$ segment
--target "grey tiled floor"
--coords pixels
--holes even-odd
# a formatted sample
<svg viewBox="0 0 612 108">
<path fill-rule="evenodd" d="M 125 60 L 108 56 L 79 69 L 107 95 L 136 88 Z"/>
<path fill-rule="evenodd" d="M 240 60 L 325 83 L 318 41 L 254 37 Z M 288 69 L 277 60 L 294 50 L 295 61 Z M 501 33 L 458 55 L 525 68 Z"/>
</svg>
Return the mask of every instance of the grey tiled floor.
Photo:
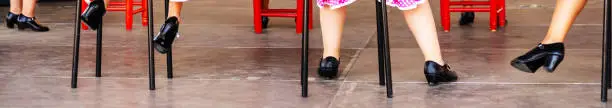
<svg viewBox="0 0 612 108">
<path fill-rule="evenodd" d="M 422 74 L 423 57 L 414 39 L 397 9 L 391 9 L 389 14 L 390 26 L 390 40 L 395 96 L 391 99 L 385 98 L 385 88 L 378 85 L 375 14 L 374 0 L 362 0 L 348 7 L 348 15 L 341 52 L 341 77 L 336 80 L 324 80 L 317 78 L 315 72 L 322 49 L 318 14 L 314 15 L 314 28 L 311 32 L 311 50 L 309 54 L 310 86 L 310 98 L 301 98 L 299 89 L 300 34 L 295 34 L 293 19 L 273 18 L 269 27 L 264 34 L 253 34 L 251 1 L 241 0 L 226 0 L 222 2 L 210 0 L 194 0 L 185 4 L 181 29 L 181 37 L 174 46 L 174 79 L 166 79 L 165 55 L 155 54 L 158 90 L 148 91 L 147 45 L 146 28 L 140 25 L 137 14 L 133 31 L 125 31 L 122 13 L 111 12 L 106 16 L 103 43 L 102 78 L 95 78 L 95 31 L 84 31 L 81 40 L 79 88 L 71 90 L 69 77 L 71 73 L 74 5 L 71 1 L 40 2 L 37 16 L 41 22 L 53 28 L 50 32 L 40 33 L 19 31 L 0 27 L 0 107 L 31 108 L 49 107 L 60 108 L 131 108 L 152 107 L 171 108 L 179 107 L 196 108 L 407 108 L 448 108 L 452 107 L 471 108 L 586 108 L 611 106 L 599 102 L 599 93 L 601 45 L 602 0 L 591 0 L 577 20 L 567 38 L 567 57 L 555 73 L 540 72 L 532 74 L 517 71 L 509 65 L 509 61 L 537 44 L 545 35 L 555 4 L 553 0 L 507 0 L 509 25 L 496 32 L 488 32 L 488 14 L 478 13 L 475 24 L 470 27 L 456 26 L 457 13 L 452 14 L 454 24 L 449 33 L 439 32 L 444 58 L 459 74 L 460 80 L 456 83 L 445 84 L 437 87 L 428 87 Z M 155 28 L 161 24 L 163 11 L 161 2 L 155 1 Z M 295 0 L 273 1 L 272 7 L 294 7 Z M 438 1 L 431 1 L 438 21 Z M 1 7 L 2 12 L 6 12 L 9 7 Z"/>
</svg>

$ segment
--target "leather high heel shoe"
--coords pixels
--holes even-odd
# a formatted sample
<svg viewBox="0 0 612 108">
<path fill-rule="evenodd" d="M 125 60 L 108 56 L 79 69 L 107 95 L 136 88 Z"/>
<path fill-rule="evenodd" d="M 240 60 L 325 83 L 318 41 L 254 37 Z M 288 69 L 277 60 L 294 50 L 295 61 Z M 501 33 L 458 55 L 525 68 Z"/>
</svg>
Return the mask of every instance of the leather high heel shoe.
<svg viewBox="0 0 612 108">
<path fill-rule="evenodd" d="M 321 77 L 328 79 L 333 79 L 338 77 L 339 66 L 340 62 L 337 58 L 330 56 L 323 59 L 321 59 L 320 64 L 318 71 L 318 75 Z"/>
<path fill-rule="evenodd" d="M 179 26 L 178 18 L 176 17 L 169 17 L 162 26 L 159 33 L 153 38 L 154 45 L 157 51 L 163 54 L 167 53 L 169 48 L 173 46 L 172 45 L 176 37 L 178 32 Z"/>
<path fill-rule="evenodd" d="M 462 12 L 459 22 L 460 25 L 468 25 L 473 23 L 474 22 L 475 14 L 474 12 L 464 12 L 463 14 Z"/>
<path fill-rule="evenodd" d="M 86 9 L 80 16 L 81 20 L 91 28 L 94 30 L 97 30 L 101 22 L 102 18 L 105 14 L 106 13 L 105 4 L 103 0 L 93 0 Z"/>
<path fill-rule="evenodd" d="M 511 65 L 519 70 L 526 72 L 533 73 L 537 71 L 537 69 L 543 66 L 545 70 L 549 72 L 553 72 L 559 64 L 560 64 L 564 57 L 564 44 L 562 43 L 554 43 L 550 44 L 540 44 L 525 54 L 516 58 L 512 60 Z"/>
<path fill-rule="evenodd" d="M 11 12 L 9 12 L 8 15 L 7 15 L 5 20 L 7 28 L 12 28 L 10 29 L 14 28 L 14 27 L 18 22 L 17 20 L 20 15 L 21 14 L 15 14 Z"/>
<path fill-rule="evenodd" d="M 446 64 L 443 66 L 435 62 L 431 61 L 426 61 L 425 64 L 424 73 L 427 80 L 429 86 L 434 86 L 438 85 L 443 82 L 453 82 L 458 80 L 458 78 L 455 72 L 449 69 L 451 67 Z"/>
<path fill-rule="evenodd" d="M 44 32 L 49 31 L 49 28 L 38 23 L 34 17 L 27 17 L 23 15 L 20 15 L 18 19 L 18 23 L 17 25 L 19 30 L 23 30 L 27 28 L 37 32 Z"/>
</svg>

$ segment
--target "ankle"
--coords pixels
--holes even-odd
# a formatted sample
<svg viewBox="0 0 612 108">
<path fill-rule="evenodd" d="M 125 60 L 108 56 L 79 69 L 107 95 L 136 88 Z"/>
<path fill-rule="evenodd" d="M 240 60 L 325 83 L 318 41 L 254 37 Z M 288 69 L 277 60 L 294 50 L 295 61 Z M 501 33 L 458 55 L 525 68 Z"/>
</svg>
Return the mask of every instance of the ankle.
<svg viewBox="0 0 612 108">
<path fill-rule="evenodd" d="M 30 18 L 34 18 L 34 15 L 28 14 L 24 14 L 26 13 L 22 14 L 24 16 Z"/>
<path fill-rule="evenodd" d="M 334 57 L 338 59 L 339 59 L 340 55 L 340 49 L 338 48 L 324 48 L 323 54 L 323 58 L 328 57 Z"/>
<path fill-rule="evenodd" d="M 17 15 L 22 14 L 20 10 L 10 10 L 9 12 L 12 14 L 16 14 Z"/>
<path fill-rule="evenodd" d="M 180 16 L 174 15 L 168 15 L 168 17 L 166 19 L 174 17 L 176 17 L 179 24 L 182 22 L 182 18 L 181 20 Z"/>
<path fill-rule="evenodd" d="M 558 43 L 562 43 L 563 41 L 563 39 L 547 38 L 550 36 L 546 36 L 548 37 L 541 41 L 541 44 L 549 44 Z"/>
<path fill-rule="evenodd" d="M 557 43 L 561 43 L 564 41 L 556 41 L 544 40 L 546 41 L 542 41 L 541 44 L 550 44 Z"/>
<path fill-rule="evenodd" d="M 428 62 L 426 61 L 432 61 L 440 65 L 444 66 L 445 64 L 445 62 L 443 60 L 439 59 L 428 59 L 424 61 Z"/>
<path fill-rule="evenodd" d="M 323 54 L 322 58 L 333 57 L 337 59 L 339 59 L 339 55 L 337 54 Z"/>
</svg>

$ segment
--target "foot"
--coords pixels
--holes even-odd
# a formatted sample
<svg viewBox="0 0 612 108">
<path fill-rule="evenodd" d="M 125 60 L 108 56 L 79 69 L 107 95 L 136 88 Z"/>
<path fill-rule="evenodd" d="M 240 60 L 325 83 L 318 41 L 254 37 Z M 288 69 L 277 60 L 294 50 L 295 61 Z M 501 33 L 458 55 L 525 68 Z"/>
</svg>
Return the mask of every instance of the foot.
<svg viewBox="0 0 612 108">
<path fill-rule="evenodd" d="M 559 64 L 560 64 L 564 57 L 564 44 L 562 43 L 553 43 L 551 44 L 540 44 L 525 54 L 518 57 L 513 60 L 512 59 L 511 65 L 519 70 L 526 72 L 532 73 L 536 72 L 539 68 L 543 66 L 547 72 L 553 72 Z"/>
<path fill-rule="evenodd" d="M 11 28 L 11 29 L 15 27 L 16 24 L 18 24 L 18 21 L 17 20 L 20 15 L 21 14 L 15 14 L 11 12 L 9 12 L 6 17 L 5 21 L 7 28 Z"/>
<path fill-rule="evenodd" d="M 459 25 L 469 25 L 473 23 L 474 22 L 475 14 L 474 12 L 465 12 L 463 13 L 462 13 L 459 21 Z"/>
<path fill-rule="evenodd" d="M 155 36 L 153 41 L 154 43 L 155 49 L 159 52 L 163 54 L 167 53 L 169 48 L 171 48 L 174 41 L 178 34 L 179 26 L 178 18 L 176 17 L 169 17 L 162 26 L 157 36 Z"/>
<path fill-rule="evenodd" d="M 37 32 L 44 32 L 49 31 L 49 28 L 40 24 L 36 21 L 36 18 L 32 17 L 28 17 L 21 15 L 20 15 L 18 19 L 18 28 L 19 30 L 30 29 Z"/>
<path fill-rule="evenodd" d="M 83 22 L 87 25 L 94 30 L 97 30 L 99 26 L 102 22 L 102 18 L 105 14 L 106 13 L 105 4 L 103 0 L 93 0 L 86 9 L 81 15 L 80 17 Z"/>
<path fill-rule="evenodd" d="M 320 65 L 318 71 L 318 75 L 321 77 L 328 79 L 333 79 L 338 77 L 339 66 L 340 62 L 337 58 L 330 56 L 327 57 L 322 59 L 321 58 Z"/>
<path fill-rule="evenodd" d="M 433 86 L 439 85 L 440 83 L 447 82 L 453 82 L 457 80 L 458 78 L 455 72 L 451 70 L 450 71 L 450 66 L 446 65 L 447 64 L 443 65 L 443 66 L 435 62 L 431 61 L 426 61 L 425 63 L 425 67 L 424 71 L 426 79 L 427 79 L 428 85 Z"/>
</svg>

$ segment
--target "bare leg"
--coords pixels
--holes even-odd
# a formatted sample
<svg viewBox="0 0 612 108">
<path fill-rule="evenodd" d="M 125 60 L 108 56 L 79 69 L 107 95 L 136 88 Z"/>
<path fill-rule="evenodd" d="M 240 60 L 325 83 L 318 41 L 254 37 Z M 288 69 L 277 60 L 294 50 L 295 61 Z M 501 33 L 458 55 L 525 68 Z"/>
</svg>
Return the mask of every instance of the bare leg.
<svg viewBox="0 0 612 108">
<path fill-rule="evenodd" d="M 548 44 L 552 43 L 563 42 L 565 37 L 567 34 L 572 24 L 576 18 L 577 16 L 584 7 L 586 3 L 586 0 L 557 0 L 557 2 L 554 14 L 547 34 L 543 41 L 540 43 L 544 44 Z"/>
<path fill-rule="evenodd" d="M 10 0 L 10 12 L 14 14 L 21 14 L 22 12 L 22 0 Z"/>
<path fill-rule="evenodd" d="M 421 4 L 416 8 L 411 10 L 403 11 L 404 16 L 407 23 L 410 29 L 414 35 L 427 62 L 428 61 L 433 61 L 439 64 L 443 65 L 445 64 L 442 58 L 435 25 L 432 12 L 428 1 L 425 1 L 425 3 Z"/>
<path fill-rule="evenodd" d="M 325 8 L 320 8 L 320 21 L 322 32 L 323 48 L 324 46 L 323 58 L 331 56 L 337 58 L 339 58 L 340 53 L 339 55 L 340 50 L 343 27 L 345 20 L 346 15 L 345 17 L 346 12 L 344 7 L 340 8 L 334 9 L 333 10 L 328 7 L 323 7 Z"/>
<path fill-rule="evenodd" d="M 104 0 L 105 6 L 107 9 L 110 2 L 110 0 Z"/>
<path fill-rule="evenodd" d="M 35 15 L 34 10 L 35 12 L 36 2 L 38 0 L 23 0 L 22 8 L 23 6 L 22 14 L 27 17 L 34 17 Z"/>
<path fill-rule="evenodd" d="M 169 4 L 169 8 L 168 17 L 176 17 L 180 20 L 178 21 L 181 22 L 180 14 L 181 12 L 181 7 L 182 9 L 183 2 L 170 2 Z"/>
</svg>

